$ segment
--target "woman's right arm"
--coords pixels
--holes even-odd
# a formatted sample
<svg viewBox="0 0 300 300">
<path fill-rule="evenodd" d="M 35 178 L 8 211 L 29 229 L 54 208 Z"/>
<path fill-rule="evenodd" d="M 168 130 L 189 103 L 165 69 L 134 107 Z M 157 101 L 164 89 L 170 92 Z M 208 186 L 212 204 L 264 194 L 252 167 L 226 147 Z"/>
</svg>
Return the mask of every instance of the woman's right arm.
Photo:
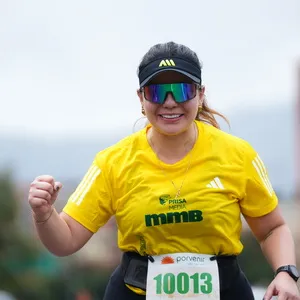
<svg viewBox="0 0 300 300">
<path fill-rule="evenodd" d="M 55 255 L 60 256 L 66 256 L 74 253 L 84 246 L 91 237 L 92 237 L 93 233 L 64 212 L 58 213 L 55 209 L 53 205 L 62 186 L 61 183 L 55 181 L 52 176 L 44 175 L 38 177 L 31 183 L 28 200 L 32 210 L 34 222 L 39 238 L 48 250 Z"/>
</svg>

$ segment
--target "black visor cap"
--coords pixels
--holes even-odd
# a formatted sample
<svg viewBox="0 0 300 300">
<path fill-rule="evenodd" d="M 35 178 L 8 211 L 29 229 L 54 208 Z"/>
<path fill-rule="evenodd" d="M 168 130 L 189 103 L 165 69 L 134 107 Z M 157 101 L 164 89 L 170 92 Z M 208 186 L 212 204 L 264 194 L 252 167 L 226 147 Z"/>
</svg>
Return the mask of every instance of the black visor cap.
<svg viewBox="0 0 300 300">
<path fill-rule="evenodd" d="M 175 57 L 171 57 L 173 58 L 159 59 L 155 60 L 151 62 L 142 69 L 139 74 L 139 81 L 140 87 L 144 86 L 153 78 L 158 74 L 165 71 L 175 71 L 180 73 L 188 77 L 201 86 L 201 70 L 198 66 L 191 62 Z"/>
</svg>

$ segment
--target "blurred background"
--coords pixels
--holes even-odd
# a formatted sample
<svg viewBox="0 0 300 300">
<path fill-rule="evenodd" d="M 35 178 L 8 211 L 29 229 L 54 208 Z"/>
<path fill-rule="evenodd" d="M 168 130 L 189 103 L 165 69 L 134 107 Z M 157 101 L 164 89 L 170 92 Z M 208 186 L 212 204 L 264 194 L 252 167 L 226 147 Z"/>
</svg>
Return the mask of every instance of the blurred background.
<svg viewBox="0 0 300 300">
<path fill-rule="evenodd" d="M 277 193 L 283 213 L 295 237 L 298 265 L 300 266 L 299 204 L 300 198 L 300 2 L 296 0 L 259 0 L 245 1 L 231 0 L 193 1 L 165 0 L 123 1 L 119 0 L 101 1 L 56 0 L 48 1 L 29 0 L 25 1 L 0 1 L 0 267 L 0 300 L 70 299 L 81 300 L 101 299 L 109 276 L 120 260 L 120 253 L 117 247 L 116 226 L 112 218 L 76 255 L 64 258 L 57 258 L 45 251 L 35 234 L 27 198 L 30 183 L 37 175 L 50 174 L 64 184 L 56 205 L 57 210 L 62 208 L 88 168 L 96 153 L 141 127 L 142 123 L 134 124 L 141 116 L 136 90 L 138 86 L 136 74 L 137 67 L 144 53 L 154 44 L 171 40 L 185 44 L 198 53 L 203 65 L 203 78 L 210 106 L 226 115 L 230 120 L 231 128 L 222 123 L 222 129 L 249 141 L 259 153 L 267 167 L 273 187 Z M 242 237 L 245 248 L 239 260 L 255 291 L 257 299 L 261 299 L 266 287 L 274 275 L 262 255 L 256 241 L 245 225 Z"/>
</svg>

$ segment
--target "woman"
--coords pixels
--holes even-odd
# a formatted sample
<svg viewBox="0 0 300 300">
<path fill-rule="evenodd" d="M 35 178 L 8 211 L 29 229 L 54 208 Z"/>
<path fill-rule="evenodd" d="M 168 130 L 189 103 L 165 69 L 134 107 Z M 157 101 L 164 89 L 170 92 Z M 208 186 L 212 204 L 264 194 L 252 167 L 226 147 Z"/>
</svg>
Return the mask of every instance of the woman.
<svg viewBox="0 0 300 300">
<path fill-rule="evenodd" d="M 171 42 L 153 46 L 143 58 L 138 69 L 140 87 L 137 92 L 143 113 L 150 122 L 145 128 L 127 137 L 116 144 L 98 153 L 86 175 L 60 214 L 54 209 L 53 204 L 62 185 L 50 176 L 38 176 L 31 185 L 29 197 L 38 234 L 44 245 L 55 255 L 64 256 L 72 254 L 84 246 L 91 237 L 114 214 L 118 224 L 118 245 L 124 253 L 122 261 L 111 277 L 105 295 L 104 300 L 167 299 L 171 296 L 179 299 L 201 299 L 242 300 L 254 299 L 250 286 L 237 261 L 237 257 L 243 249 L 240 241 L 241 225 L 241 213 L 245 217 L 275 273 L 275 277 L 268 288 L 264 299 L 271 299 L 272 295 L 279 295 L 279 299 L 300 299 L 296 283 L 299 276 L 295 264 L 295 256 L 292 236 L 279 210 L 277 198 L 273 190 L 263 163 L 253 148 L 245 141 L 221 131 L 214 115 L 223 116 L 208 107 L 204 94 L 206 90 L 202 84 L 201 67 L 197 55 L 186 46 Z"/>
</svg>

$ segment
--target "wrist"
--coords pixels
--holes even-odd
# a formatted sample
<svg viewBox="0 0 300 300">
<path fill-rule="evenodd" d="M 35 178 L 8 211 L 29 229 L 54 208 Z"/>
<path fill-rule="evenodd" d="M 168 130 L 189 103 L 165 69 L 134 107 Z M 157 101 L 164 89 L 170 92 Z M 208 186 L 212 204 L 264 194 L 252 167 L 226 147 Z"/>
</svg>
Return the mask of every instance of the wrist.
<svg viewBox="0 0 300 300">
<path fill-rule="evenodd" d="M 275 273 L 275 277 L 282 276 L 284 277 L 287 276 L 294 280 L 296 283 L 299 278 L 299 273 L 295 265 L 286 265 L 278 268 Z"/>
<path fill-rule="evenodd" d="M 49 213 L 42 216 L 37 215 L 35 212 L 32 212 L 33 217 L 35 224 L 43 224 L 47 222 L 49 220 L 53 213 L 54 209 L 52 206 L 51 209 Z"/>
</svg>

